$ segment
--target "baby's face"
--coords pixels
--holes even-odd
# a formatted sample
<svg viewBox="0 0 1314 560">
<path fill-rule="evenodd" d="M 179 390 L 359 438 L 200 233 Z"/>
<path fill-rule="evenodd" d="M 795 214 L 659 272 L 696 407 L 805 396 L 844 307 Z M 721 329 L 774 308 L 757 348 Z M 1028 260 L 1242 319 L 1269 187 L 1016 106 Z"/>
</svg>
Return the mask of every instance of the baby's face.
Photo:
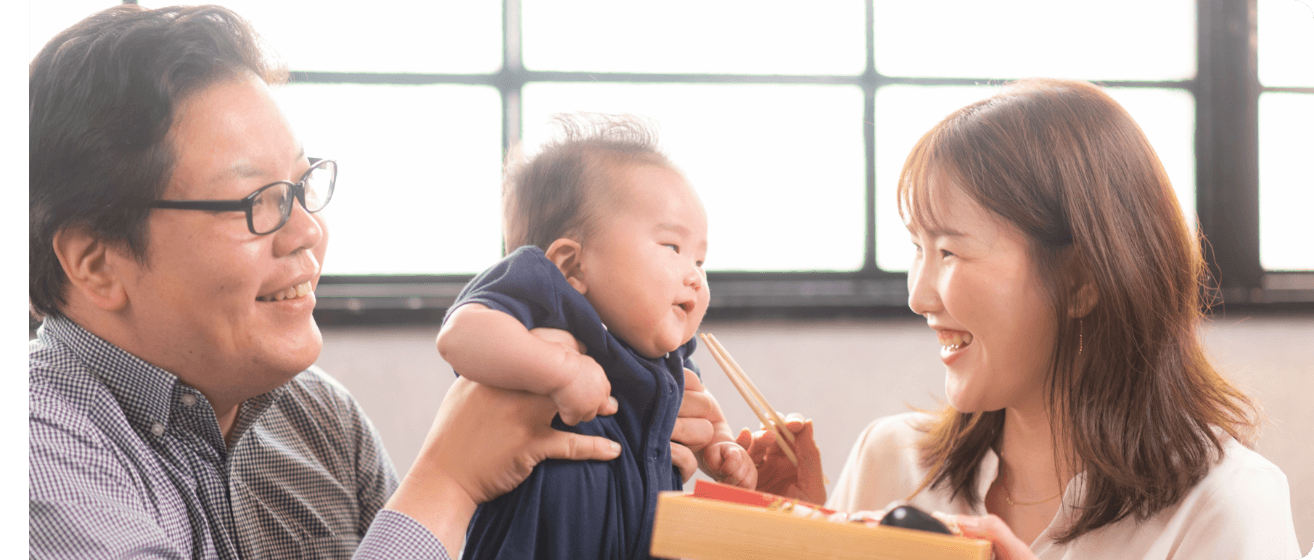
<svg viewBox="0 0 1314 560">
<path fill-rule="evenodd" d="M 610 332 L 648 358 L 656 358 L 676 349 L 693 337 L 705 314 L 710 298 L 702 265 L 707 249 L 707 219 L 701 201 L 679 173 L 661 166 L 642 164 L 613 170 L 616 188 L 614 209 L 601 218 L 590 241 L 584 244 L 581 257 L 581 270 L 587 288 L 584 294 L 597 311 Z"/>
</svg>

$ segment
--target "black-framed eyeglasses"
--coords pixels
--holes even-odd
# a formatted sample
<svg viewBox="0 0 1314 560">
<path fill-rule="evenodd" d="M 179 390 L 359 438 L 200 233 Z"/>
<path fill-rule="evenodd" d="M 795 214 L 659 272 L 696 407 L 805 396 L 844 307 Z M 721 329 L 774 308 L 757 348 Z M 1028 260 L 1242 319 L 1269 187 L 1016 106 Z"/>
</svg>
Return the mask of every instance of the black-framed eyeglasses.
<svg viewBox="0 0 1314 560">
<path fill-rule="evenodd" d="M 337 165 L 334 160 L 322 159 L 312 159 L 312 165 L 298 182 L 280 181 L 261 187 L 241 200 L 155 200 L 147 204 L 150 208 L 213 211 L 245 211 L 249 230 L 256 235 L 265 235 L 277 231 L 289 220 L 294 197 L 308 213 L 314 213 L 323 209 L 332 197 L 337 173 Z"/>
</svg>

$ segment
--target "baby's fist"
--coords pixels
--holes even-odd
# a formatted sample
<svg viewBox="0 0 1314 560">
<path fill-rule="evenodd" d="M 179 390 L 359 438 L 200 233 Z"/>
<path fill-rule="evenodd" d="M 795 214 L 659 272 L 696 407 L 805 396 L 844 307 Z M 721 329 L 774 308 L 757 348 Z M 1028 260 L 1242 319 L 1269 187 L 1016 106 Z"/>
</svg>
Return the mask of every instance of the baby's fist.
<svg viewBox="0 0 1314 560">
<path fill-rule="evenodd" d="M 731 441 L 721 441 L 709 445 L 702 450 L 701 462 L 704 472 L 718 482 L 748 489 L 755 489 L 757 482 L 758 473 L 746 449 Z"/>
<path fill-rule="evenodd" d="M 610 384 L 602 368 L 590 356 L 575 354 L 578 361 L 576 366 L 577 372 L 573 379 L 564 386 L 550 393 L 564 424 L 572 426 L 591 420 L 600 414 L 613 414 L 617 407 L 615 399 L 610 396 Z"/>
</svg>

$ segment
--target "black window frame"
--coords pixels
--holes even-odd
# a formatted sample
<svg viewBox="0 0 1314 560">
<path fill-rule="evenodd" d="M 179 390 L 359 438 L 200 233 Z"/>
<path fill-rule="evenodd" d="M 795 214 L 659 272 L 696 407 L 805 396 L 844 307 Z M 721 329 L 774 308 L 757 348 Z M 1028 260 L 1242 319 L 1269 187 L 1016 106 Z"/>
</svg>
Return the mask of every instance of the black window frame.
<svg viewBox="0 0 1314 560">
<path fill-rule="evenodd" d="M 1196 99 L 1196 206 L 1214 286 L 1209 292 L 1214 304 L 1279 309 L 1307 308 L 1314 303 L 1314 272 L 1265 272 L 1259 261 L 1259 152 L 1257 117 L 1260 91 L 1314 92 L 1314 88 L 1263 88 L 1259 83 L 1255 45 L 1256 1 L 1200 0 L 1197 4 L 1197 78 L 1175 82 L 1100 82 L 1108 87 L 1184 89 Z M 492 75 L 414 74 L 347 74 L 343 72 L 292 72 L 293 83 L 433 84 L 479 84 L 497 88 L 503 99 L 503 152 L 519 139 L 520 90 L 534 82 L 778 84 L 845 84 L 863 88 L 863 136 L 866 152 L 866 237 L 862 268 L 852 272 L 710 272 L 707 277 L 717 293 L 709 317 L 743 317 L 747 315 L 804 315 L 907 314 L 907 274 L 882 270 L 876 265 L 875 168 L 875 94 L 885 85 L 971 85 L 1002 82 L 996 78 L 904 78 L 879 74 L 874 65 L 874 0 L 866 0 L 866 69 L 858 76 L 814 75 L 788 76 L 529 71 L 520 62 L 520 0 L 505 0 L 502 69 Z M 425 275 L 421 276 L 324 276 L 319 286 L 317 311 L 323 318 L 349 322 L 396 321 L 407 316 L 424 318 L 443 312 L 473 275 Z"/>
<path fill-rule="evenodd" d="M 1258 169 L 1258 98 L 1262 91 L 1283 91 L 1314 95 L 1314 88 L 1265 88 L 1258 82 L 1256 46 L 1256 0 L 1197 0 L 1198 69 L 1195 79 L 1179 81 L 1100 81 L 1110 87 L 1178 89 L 1192 94 L 1196 102 L 1195 156 L 1197 213 L 1214 285 L 1208 292 L 1216 310 L 1232 307 L 1277 310 L 1314 310 L 1314 272 L 1275 272 L 1263 270 L 1259 258 Z M 787 76 L 530 71 L 521 64 L 520 0 L 504 0 L 502 69 L 492 74 L 355 73 L 291 71 L 293 83 L 418 85 L 455 84 L 492 86 L 500 92 L 503 112 L 502 148 L 504 152 L 520 138 L 522 87 L 535 82 L 838 84 L 861 87 L 864 97 L 864 114 L 866 225 L 863 267 L 851 272 L 709 272 L 715 295 L 708 317 L 782 316 L 791 317 L 907 314 L 906 274 L 881 270 L 876 264 L 875 170 L 875 96 L 879 88 L 892 85 L 956 86 L 1003 82 L 997 77 L 915 78 L 882 75 L 874 69 L 874 0 L 866 0 L 866 67 L 858 76 L 815 75 Z M 431 320 L 441 316 L 473 274 L 456 275 L 325 275 L 318 284 L 316 318 L 331 323 L 390 323 Z"/>
</svg>

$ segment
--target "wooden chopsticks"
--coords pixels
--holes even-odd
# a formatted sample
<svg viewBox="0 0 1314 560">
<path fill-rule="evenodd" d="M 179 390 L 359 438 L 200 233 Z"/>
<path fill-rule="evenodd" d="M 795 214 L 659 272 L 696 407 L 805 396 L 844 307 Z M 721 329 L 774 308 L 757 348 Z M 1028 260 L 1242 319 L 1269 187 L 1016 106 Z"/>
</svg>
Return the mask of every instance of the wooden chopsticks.
<svg viewBox="0 0 1314 560">
<path fill-rule="evenodd" d="M 700 336 L 717 362 L 763 425 L 774 432 L 776 443 L 794 466 L 798 467 L 798 460 L 790 446 L 794 441 L 794 436 L 785 426 L 785 422 L 773 407 L 771 407 L 762 394 L 725 349 L 713 335 L 704 333 Z M 784 443 L 787 439 L 789 444 Z"/>
</svg>

